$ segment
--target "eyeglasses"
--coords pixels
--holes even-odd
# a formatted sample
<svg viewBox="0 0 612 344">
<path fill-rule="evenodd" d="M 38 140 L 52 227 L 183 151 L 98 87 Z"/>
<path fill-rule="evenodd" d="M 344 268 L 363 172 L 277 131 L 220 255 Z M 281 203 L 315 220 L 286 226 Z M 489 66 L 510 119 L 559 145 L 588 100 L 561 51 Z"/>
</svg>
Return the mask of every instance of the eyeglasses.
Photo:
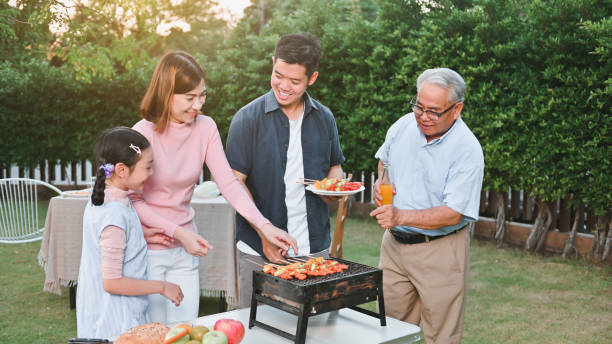
<svg viewBox="0 0 612 344">
<path fill-rule="evenodd" d="M 431 120 L 432 121 L 438 121 L 440 117 L 452 109 L 459 103 L 462 101 L 459 101 L 453 104 L 448 108 L 445 110 L 441 112 L 437 112 L 430 110 L 424 110 L 421 106 L 417 105 L 413 98 L 410 102 L 411 107 L 416 117 L 421 117 L 424 113 L 427 114 L 427 118 Z"/>
</svg>

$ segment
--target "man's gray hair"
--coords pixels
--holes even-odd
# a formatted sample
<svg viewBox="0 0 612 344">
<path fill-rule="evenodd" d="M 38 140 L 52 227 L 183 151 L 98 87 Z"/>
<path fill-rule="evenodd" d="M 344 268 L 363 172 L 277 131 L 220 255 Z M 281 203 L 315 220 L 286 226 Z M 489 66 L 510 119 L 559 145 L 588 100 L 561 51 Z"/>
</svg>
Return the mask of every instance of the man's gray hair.
<svg viewBox="0 0 612 344">
<path fill-rule="evenodd" d="M 448 68 L 434 68 L 425 70 L 417 79 L 417 92 L 419 92 L 421 85 L 426 82 L 438 85 L 447 89 L 449 89 L 449 97 L 448 101 L 452 103 L 460 101 L 464 101 L 466 86 L 464 79 L 462 78 L 460 74 L 453 70 Z"/>
</svg>

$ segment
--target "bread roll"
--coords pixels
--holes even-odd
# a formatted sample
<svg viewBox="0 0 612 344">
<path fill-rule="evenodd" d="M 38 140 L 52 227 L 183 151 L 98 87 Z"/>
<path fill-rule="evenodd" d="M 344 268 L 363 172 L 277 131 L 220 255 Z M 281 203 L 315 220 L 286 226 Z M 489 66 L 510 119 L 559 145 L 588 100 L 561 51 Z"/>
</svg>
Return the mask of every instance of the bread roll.
<svg viewBox="0 0 612 344">
<path fill-rule="evenodd" d="M 168 327 L 160 323 L 150 323 L 135 327 L 131 329 L 124 333 L 115 340 L 113 344 L 162 344 L 164 340 L 166 334 L 169 330 Z"/>
</svg>

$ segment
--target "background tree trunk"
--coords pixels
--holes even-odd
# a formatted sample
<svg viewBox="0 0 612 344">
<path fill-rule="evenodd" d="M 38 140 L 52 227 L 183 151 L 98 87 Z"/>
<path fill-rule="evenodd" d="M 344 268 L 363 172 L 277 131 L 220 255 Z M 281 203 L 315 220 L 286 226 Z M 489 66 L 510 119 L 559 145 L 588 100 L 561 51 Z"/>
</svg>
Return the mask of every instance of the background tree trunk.
<svg viewBox="0 0 612 344">
<path fill-rule="evenodd" d="M 538 212 L 533 226 L 530 234 L 526 242 L 525 246 L 525 250 L 530 251 L 538 251 L 543 245 L 544 240 L 547 232 L 552 222 L 552 215 L 549 202 L 540 201 L 537 205 L 538 205 Z"/>
<path fill-rule="evenodd" d="M 609 257 L 612 244 L 612 215 L 608 214 L 608 231 L 604 249 L 602 257 L 602 260 L 606 261 Z"/>
<path fill-rule="evenodd" d="M 546 236 L 548 231 L 555 228 L 556 214 L 556 203 L 546 202 L 546 218 L 545 225 L 543 226 L 541 234 L 539 235 L 535 249 L 535 252 L 541 252 L 541 251 L 545 245 Z"/>
<path fill-rule="evenodd" d="M 603 257 L 604 252 L 607 239 L 608 235 L 608 218 L 607 213 L 606 215 L 602 215 L 598 217 L 598 227 L 601 231 L 599 247 L 599 252 L 598 250 L 597 254 L 599 257 Z"/>
<path fill-rule="evenodd" d="M 599 259 L 603 254 L 604 246 L 606 239 L 607 229 L 608 225 L 607 216 L 599 216 L 595 228 L 596 228 L 594 236 L 593 244 L 589 256 L 591 258 L 595 258 Z"/>
<path fill-rule="evenodd" d="M 503 239 L 505 231 L 505 218 L 506 214 L 505 209 L 505 197 L 496 197 L 497 201 L 496 214 L 496 222 L 495 239 L 499 246 L 503 243 Z M 499 193 L 498 196 L 502 196 L 502 193 Z"/>
<path fill-rule="evenodd" d="M 599 232 L 596 228 L 596 232 L 595 230 L 592 246 L 591 249 L 589 253 L 589 257 L 590 259 L 594 259 L 595 255 L 595 253 L 597 250 L 599 243 Z"/>
<path fill-rule="evenodd" d="M 575 237 L 578 229 L 579 219 L 579 215 L 581 211 L 584 211 L 584 204 L 580 203 L 575 212 L 575 216 L 569 237 L 566 243 L 562 257 L 566 258 L 573 252 L 576 258 L 578 255 L 577 251 L 575 247 Z"/>
</svg>

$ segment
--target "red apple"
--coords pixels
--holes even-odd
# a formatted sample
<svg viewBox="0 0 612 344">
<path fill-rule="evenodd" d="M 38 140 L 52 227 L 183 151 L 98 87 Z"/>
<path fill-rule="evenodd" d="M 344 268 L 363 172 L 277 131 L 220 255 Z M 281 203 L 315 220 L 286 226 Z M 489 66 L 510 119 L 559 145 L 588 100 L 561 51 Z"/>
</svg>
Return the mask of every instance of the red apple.
<svg viewBox="0 0 612 344">
<path fill-rule="evenodd" d="M 244 336 L 245 330 L 243 324 L 239 321 L 232 319 L 221 319 L 216 322 L 214 326 L 214 330 L 224 332 L 228 339 L 228 344 L 236 344 L 240 343 Z"/>
</svg>

